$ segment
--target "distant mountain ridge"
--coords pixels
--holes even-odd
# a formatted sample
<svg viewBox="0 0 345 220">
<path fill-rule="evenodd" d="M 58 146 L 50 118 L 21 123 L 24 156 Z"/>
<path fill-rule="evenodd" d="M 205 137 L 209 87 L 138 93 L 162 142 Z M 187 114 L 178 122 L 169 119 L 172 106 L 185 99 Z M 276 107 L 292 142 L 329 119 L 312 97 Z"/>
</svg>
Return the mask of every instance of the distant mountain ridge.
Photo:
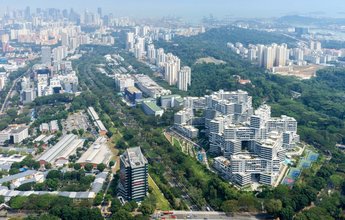
<svg viewBox="0 0 345 220">
<path fill-rule="evenodd" d="M 311 25 L 316 24 L 320 25 L 333 24 L 344 24 L 345 26 L 345 18 L 340 18 L 314 17 L 298 15 L 287 15 L 289 16 L 284 16 L 279 18 L 275 20 L 276 22 L 285 24 L 306 25 Z"/>
</svg>

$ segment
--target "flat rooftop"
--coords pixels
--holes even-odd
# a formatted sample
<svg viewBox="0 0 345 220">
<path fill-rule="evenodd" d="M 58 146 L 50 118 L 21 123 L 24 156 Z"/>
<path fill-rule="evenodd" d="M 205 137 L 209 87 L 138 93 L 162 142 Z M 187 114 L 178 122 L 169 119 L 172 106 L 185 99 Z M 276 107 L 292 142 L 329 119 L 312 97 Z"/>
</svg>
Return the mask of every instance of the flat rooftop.
<svg viewBox="0 0 345 220">
<path fill-rule="evenodd" d="M 107 143 L 107 139 L 104 137 L 99 137 L 89 148 L 80 158 L 77 162 L 78 163 L 87 163 L 98 164 L 103 163 L 107 164 L 110 159 L 112 155 L 108 147 Z"/>
<path fill-rule="evenodd" d="M 133 168 L 141 167 L 146 165 L 148 163 L 147 160 L 142 153 L 140 147 L 135 147 L 133 148 L 128 148 L 125 153 L 124 156 L 125 161 L 127 164 L 127 165 L 132 167 Z"/>
<path fill-rule="evenodd" d="M 131 86 L 132 87 L 127 87 L 126 90 L 132 94 L 137 93 L 141 93 L 141 91 L 135 87 Z"/>
<path fill-rule="evenodd" d="M 151 109 L 152 110 L 156 112 L 159 111 L 163 110 L 158 106 L 157 105 L 157 104 L 153 102 L 144 102 L 142 103 Z"/>
</svg>

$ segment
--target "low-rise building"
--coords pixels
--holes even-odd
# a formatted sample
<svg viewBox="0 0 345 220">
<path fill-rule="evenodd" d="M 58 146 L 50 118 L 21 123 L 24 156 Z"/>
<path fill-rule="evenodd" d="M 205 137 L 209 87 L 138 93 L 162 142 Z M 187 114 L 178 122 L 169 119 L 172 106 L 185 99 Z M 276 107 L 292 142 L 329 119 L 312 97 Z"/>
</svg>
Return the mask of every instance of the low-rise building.
<svg viewBox="0 0 345 220">
<path fill-rule="evenodd" d="M 95 126 L 97 127 L 99 134 L 105 136 L 108 131 L 100 119 L 98 115 L 93 107 L 88 107 L 88 110 L 87 111 L 91 117 L 93 121 Z"/>
<path fill-rule="evenodd" d="M 162 114 L 163 116 L 164 110 L 159 107 L 155 102 L 147 101 L 148 102 L 143 102 L 142 104 L 142 108 L 146 115 L 147 113 L 147 115 L 160 116 L 161 118 Z"/>
<path fill-rule="evenodd" d="M 10 188 L 13 189 L 14 189 L 25 183 L 34 182 L 43 182 L 45 178 L 45 177 L 44 173 L 33 170 L 28 170 L 17 174 L 4 177 L 0 179 L 0 185 L 6 183 L 10 183 Z"/>
<path fill-rule="evenodd" d="M 88 149 L 80 158 L 77 162 L 77 163 L 84 165 L 90 163 L 94 165 L 100 164 L 102 163 L 107 164 L 110 160 L 112 155 L 107 143 L 107 138 L 103 137 L 99 137 Z"/>
<path fill-rule="evenodd" d="M 49 125 L 50 131 L 51 133 L 55 133 L 55 132 L 59 131 L 58 121 L 56 120 L 54 120 L 50 122 Z"/>
<path fill-rule="evenodd" d="M 39 129 L 41 133 L 45 133 L 49 132 L 49 127 L 48 123 L 42 123 L 39 128 Z"/>
<path fill-rule="evenodd" d="M 78 138 L 76 135 L 72 134 L 68 134 L 68 135 L 63 136 L 61 140 L 56 144 L 41 155 L 38 160 L 40 164 L 53 163 L 58 166 L 60 166 L 68 162 L 69 156 L 75 154 L 75 153 L 77 149 L 78 148 L 83 146 L 84 140 Z"/>
<path fill-rule="evenodd" d="M 126 88 L 130 87 L 134 87 L 134 80 L 132 75 L 128 74 L 115 74 L 114 79 L 115 77 L 115 84 L 117 89 L 121 92 L 125 91 Z"/>
<path fill-rule="evenodd" d="M 132 103 L 134 104 L 136 101 L 142 99 L 142 92 L 135 87 L 128 87 L 126 88 L 125 89 L 125 95 L 127 99 L 128 100 Z"/>
<path fill-rule="evenodd" d="M 6 143 L 7 142 L 10 144 L 15 144 L 20 143 L 24 140 L 29 137 L 28 128 L 27 126 L 21 125 L 10 125 L 9 127 L 4 130 L 0 132 L 0 145 L 2 145 Z"/>
<path fill-rule="evenodd" d="M 177 108 L 182 106 L 183 102 L 183 100 L 180 95 L 176 95 L 172 94 L 174 95 L 161 96 L 160 99 L 161 103 L 161 107 L 165 109 L 168 108 Z"/>
<path fill-rule="evenodd" d="M 136 75 L 135 76 L 135 80 L 136 84 L 141 91 L 147 95 L 153 98 L 157 98 L 163 95 L 170 95 L 172 91 L 168 90 L 167 90 L 160 86 L 154 81 L 149 77 L 143 74 L 138 74 Z"/>
</svg>

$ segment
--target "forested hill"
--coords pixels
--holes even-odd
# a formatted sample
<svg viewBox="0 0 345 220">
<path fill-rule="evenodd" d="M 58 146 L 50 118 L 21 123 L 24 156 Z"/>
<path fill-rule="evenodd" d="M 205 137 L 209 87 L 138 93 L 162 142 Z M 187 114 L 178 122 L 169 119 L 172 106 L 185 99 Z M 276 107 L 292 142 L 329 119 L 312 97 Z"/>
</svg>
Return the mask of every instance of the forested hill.
<svg viewBox="0 0 345 220">
<path fill-rule="evenodd" d="M 233 54 L 223 53 L 227 51 L 226 44 L 230 42 L 234 43 L 239 42 L 246 46 L 249 44 L 268 44 L 275 43 L 279 44 L 283 43 L 287 43 L 289 47 L 290 47 L 296 44 L 295 40 L 280 34 L 271 33 L 263 31 L 259 31 L 251 29 L 246 29 L 234 27 L 218 28 L 211 29 L 204 33 L 196 36 L 188 37 L 175 37 L 171 43 L 164 42 L 162 41 L 155 43 L 156 47 L 163 47 L 169 51 L 173 51 L 176 55 L 180 57 L 182 62 L 188 65 L 190 65 L 196 61 L 196 59 L 207 56 L 212 56 L 218 58 L 222 56 L 227 55 L 229 59 L 233 59 Z"/>
<path fill-rule="evenodd" d="M 215 28 L 208 31 L 202 34 L 195 36 L 194 39 L 190 38 L 190 40 L 201 40 L 201 41 L 209 39 L 214 39 L 208 43 L 221 44 L 225 45 L 228 41 L 234 43 L 239 42 L 247 46 L 249 44 L 266 44 L 275 43 L 279 44 L 286 43 L 291 46 L 297 43 L 293 39 L 281 34 L 251 29 L 240 28 L 236 27 L 223 27 L 221 28 Z"/>
</svg>

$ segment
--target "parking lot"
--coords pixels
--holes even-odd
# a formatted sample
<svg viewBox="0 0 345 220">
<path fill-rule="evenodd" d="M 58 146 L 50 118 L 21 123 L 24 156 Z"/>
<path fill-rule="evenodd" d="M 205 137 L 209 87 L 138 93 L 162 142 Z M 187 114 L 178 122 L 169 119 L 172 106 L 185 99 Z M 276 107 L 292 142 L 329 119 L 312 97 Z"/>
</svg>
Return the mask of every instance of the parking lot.
<svg viewBox="0 0 345 220">
<path fill-rule="evenodd" d="M 80 111 L 82 112 L 79 112 L 69 115 L 67 119 L 62 122 L 63 127 L 64 129 L 64 133 L 70 132 L 75 129 L 77 130 L 82 129 L 86 132 L 87 128 L 92 127 L 92 124 L 90 124 L 88 117 L 85 113 L 86 112 Z"/>
</svg>

